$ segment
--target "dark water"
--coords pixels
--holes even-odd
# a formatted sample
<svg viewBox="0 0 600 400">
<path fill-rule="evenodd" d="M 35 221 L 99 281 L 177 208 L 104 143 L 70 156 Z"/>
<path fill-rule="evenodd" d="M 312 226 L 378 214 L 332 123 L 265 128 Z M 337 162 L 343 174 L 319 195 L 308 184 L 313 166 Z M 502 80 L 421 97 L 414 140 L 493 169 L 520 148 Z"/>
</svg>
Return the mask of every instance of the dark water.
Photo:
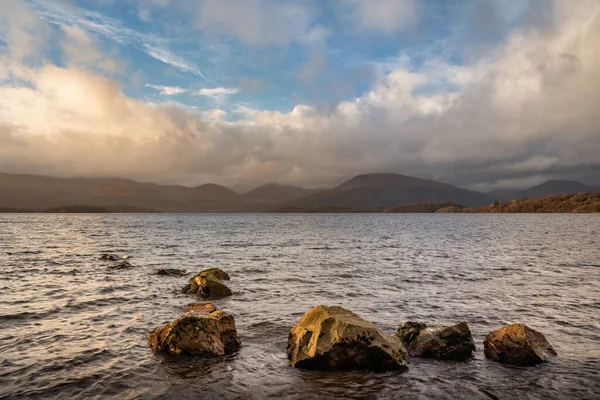
<svg viewBox="0 0 600 400">
<path fill-rule="evenodd" d="M 306 399 L 339 397 L 358 398 L 487 398 L 483 390 L 503 399 L 592 399 L 600 396 L 600 215 L 0 215 L 0 398 L 237 398 L 248 399 L 279 398 Z M 468 321 L 477 345 L 477 357 L 468 363 L 448 363 L 413 359 L 408 373 L 332 372 L 305 371 L 289 368 L 285 353 L 287 333 L 303 313 L 317 304 L 344 305 L 391 334 L 404 320 L 424 320 L 430 325 Z M 215 265 L 231 273 L 234 296 L 215 302 L 234 315 L 243 346 L 238 354 L 217 360 L 154 355 L 147 347 L 146 334 L 157 325 L 175 318 L 194 297 L 178 293 L 187 279 L 150 275 L 159 267 L 184 268 L 195 272 Z M 544 333 L 559 354 L 557 361 L 530 368 L 508 368 L 484 359 L 482 341 L 488 332 L 512 322 L 523 322 Z M 105 251 L 130 256 L 135 269 L 110 272 L 98 257 Z"/>
</svg>

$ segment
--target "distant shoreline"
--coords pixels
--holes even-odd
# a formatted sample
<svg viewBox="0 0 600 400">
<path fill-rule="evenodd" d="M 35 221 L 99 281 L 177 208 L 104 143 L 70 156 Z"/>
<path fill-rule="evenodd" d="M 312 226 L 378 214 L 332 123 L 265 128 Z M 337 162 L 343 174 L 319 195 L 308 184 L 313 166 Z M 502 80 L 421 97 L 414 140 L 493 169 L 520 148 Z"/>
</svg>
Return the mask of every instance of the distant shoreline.
<svg viewBox="0 0 600 400">
<path fill-rule="evenodd" d="M 281 214 L 355 214 L 359 213 L 378 214 L 409 213 L 467 213 L 471 214 L 492 213 L 600 213 L 600 193 L 575 193 L 577 194 L 556 195 L 534 198 L 527 198 L 502 202 L 496 202 L 487 206 L 475 208 L 470 208 L 448 202 L 418 202 L 374 209 L 355 209 L 343 207 L 331 207 L 311 208 L 290 207 L 261 212 L 225 212 L 221 211 L 207 212 L 169 212 L 141 207 L 117 205 L 68 205 L 42 209 L 36 209 L 5 207 L 0 207 L 0 213 L 12 214 L 23 213 L 51 214 L 72 213 L 102 213 L 113 214 L 126 213 L 163 214 Z"/>
</svg>

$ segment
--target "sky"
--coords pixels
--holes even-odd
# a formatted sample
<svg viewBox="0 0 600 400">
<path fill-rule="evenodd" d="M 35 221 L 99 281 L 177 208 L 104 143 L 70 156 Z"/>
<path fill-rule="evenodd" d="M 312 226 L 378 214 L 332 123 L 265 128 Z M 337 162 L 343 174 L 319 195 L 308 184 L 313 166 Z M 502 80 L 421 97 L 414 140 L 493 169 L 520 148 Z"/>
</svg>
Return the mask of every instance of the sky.
<svg viewBox="0 0 600 400">
<path fill-rule="evenodd" d="M 600 0 L 49 0 L 0 0 L 0 172 L 37 174 L 66 177 L 120 177 L 155 183 L 195 185 L 211 182 L 232 186 L 275 182 L 313 187 L 331 186 L 360 173 L 391 172 L 433 179 L 476 190 L 526 187 L 551 179 L 576 179 L 588 184 L 600 184 Z"/>
</svg>

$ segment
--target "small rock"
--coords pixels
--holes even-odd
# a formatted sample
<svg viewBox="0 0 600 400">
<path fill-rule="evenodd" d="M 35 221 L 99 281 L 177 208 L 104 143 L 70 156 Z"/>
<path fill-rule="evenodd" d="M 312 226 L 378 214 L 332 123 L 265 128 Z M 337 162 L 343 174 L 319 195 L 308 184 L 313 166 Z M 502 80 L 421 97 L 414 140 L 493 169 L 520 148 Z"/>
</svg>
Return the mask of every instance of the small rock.
<svg viewBox="0 0 600 400">
<path fill-rule="evenodd" d="M 185 314 L 169 324 L 158 327 L 148 335 L 149 346 L 156 351 L 161 351 L 173 354 L 184 354 L 213 357 L 232 353 L 239 349 L 241 344 L 237 333 L 233 316 L 222 310 L 218 310 L 206 315 L 200 315 L 193 313 Z"/>
<path fill-rule="evenodd" d="M 222 281 L 229 281 L 230 279 L 228 273 L 218 268 L 211 268 L 204 270 L 197 274 L 196 276 L 212 276 Z"/>
<path fill-rule="evenodd" d="M 127 261 L 123 261 L 119 263 L 118 264 L 112 265 L 107 268 L 110 270 L 119 270 L 133 268 L 134 266 Z"/>
<path fill-rule="evenodd" d="M 408 367 L 407 353 L 400 339 L 390 335 L 386 335 L 379 331 L 374 324 L 363 319 L 352 312 L 341 307 L 317 306 L 306 313 L 289 333 L 287 349 L 287 355 L 292 366 L 300 368 L 329 369 L 366 369 L 379 371 L 390 370 L 406 371 Z"/>
<path fill-rule="evenodd" d="M 167 269 L 160 269 L 155 272 L 155 275 L 168 276 L 184 276 L 189 274 L 187 270 L 166 268 Z"/>
<path fill-rule="evenodd" d="M 487 357 L 500 363 L 523 366 L 535 365 L 549 360 L 557 355 L 556 352 L 546 339 L 543 334 L 530 328 L 523 324 L 510 324 L 498 330 L 489 333 L 484 341 L 484 352 Z"/>
<path fill-rule="evenodd" d="M 115 255 L 111 254 L 102 254 L 100 258 L 101 260 L 114 261 L 119 261 L 119 257 Z"/>
<path fill-rule="evenodd" d="M 197 275 L 190 279 L 189 284 L 184 287 L 182 291 L 189 294 L 198 294 L 206 298 L 220 298 L 232 295 L 231 290 L 220 280 L 213 276 L 205 276 Z"/>
<path fill-rule="evenodd" d="M 471 332 L 466 322 L 462 321 L 455 325 L 433 329 L 425 329 L 425 324 L 410 322 L 404 324 L 397 331 L 397 335 L 402 338 L 406 346 L 409 356 L 428 358 L 447 361 L 465 361 L 471 358 L 476 349 Z"/>
<path fill-rule="evenodd" d="M 211 302 L 205 301 L 190 303 L 185 307 L 184 312 L 188 313 L 207 314 L 211 313 L 219 309 L 216 305 Z"/>
</svg>

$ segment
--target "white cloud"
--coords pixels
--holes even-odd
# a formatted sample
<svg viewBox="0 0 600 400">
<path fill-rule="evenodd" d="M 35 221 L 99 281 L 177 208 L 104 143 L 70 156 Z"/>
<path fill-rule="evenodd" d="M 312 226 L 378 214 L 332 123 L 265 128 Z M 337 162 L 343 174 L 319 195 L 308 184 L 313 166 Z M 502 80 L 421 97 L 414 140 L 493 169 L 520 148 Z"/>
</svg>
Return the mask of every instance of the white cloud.
<svg viewBox="0 0 600 400">
<path fill-rule="evenodd" d="M 180 94 L 187 92 L 187 90 L 186 89 L 174 86 L 164 86 L 158 85 L 146 84 L 145 86 L 156 90 L 160 92 L 161 95 L 166 96 L 172 96 Z"/>
<path fill-rule="evenodd" d="M 235 94 L 239 91 L 238 89 L 234 88 L 216 87 L 218 88 L 203 88 L 196 92 L 197 95 L 211 97 L 217 97 Z"/>
</svg>

